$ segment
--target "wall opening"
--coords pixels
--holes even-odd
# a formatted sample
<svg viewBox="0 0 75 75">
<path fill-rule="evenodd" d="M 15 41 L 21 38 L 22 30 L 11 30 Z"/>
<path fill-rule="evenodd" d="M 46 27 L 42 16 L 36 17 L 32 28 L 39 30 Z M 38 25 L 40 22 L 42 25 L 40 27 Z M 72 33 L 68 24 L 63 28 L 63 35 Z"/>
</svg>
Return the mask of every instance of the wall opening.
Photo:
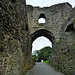
<svg viewBox="0 0 75 75">
<path fill-rule="evenodd" d="M 69 26 L 67 27 L 66 32 L 73 31 L 74 31 L 74 27 L 73 24 L 69 24 L 71 25 L 67 25 Z"/>
<path fill-rule="evenodd" d="M 47 46 L 50 46 L 52 49 L 52 44 L 50 40 L 43 36 L 41 36 L 37 38 L 33 41 L 32 46 L 32 52 L 36 51 L 34 50 L 39 50 Z"/>
<path fill-rule="evenodd" d="M 38 37 L 37 40 L 36 38 L 32 44 L 32 55 L 36 63 L 37 62 L 44 62 L 48 60 L 51 55 L 52 49 L 52 44 L 50 40 L 43 36 L 40 36 L 42 37 Z"/>
<path fill-rule="evenodd" d="M 1 47 L 0 52 L 3 52 L 4 51 L 3 47 Z"/>
<path fill-rule="evenodd" d="M 44 14 L 40 14 L 38 21 L 38 23 L 46 23 L 46 19 Z"/>
<path fill-rule="evenodd" d="M 28 31 L 28 24 L 26 24 L 26 31 Z"/>
<path fill-rule="evenodd" d="M 38 18 L 38 23 L 46 23 L 46 20 L 44 18 L 40 18 L 39 20 Z"/>
<path fill-rule="evenodd" d="M 35 61 L 39 62 L 43 61 L 41 62 L 48 60 L 51 54 L 50 54 L 52 50 L 54 41 L 55 40 L 53 36 L 49 31 L 42 29 L 43 30 L 39 30 L 33 33 L 31 36 L 32 40 L 31 38 L 32 42 L 32 55 Z M 47 52 L 47 53 L 45 52 L 46 50 Z M 42 54 L 40 53 L 42 52 Z M 43 50 L 44 51 L 42 51 L 42 50 Z M 50 53 L 48 53 L 48 52 L 49 52 Z M 41 55 L 40 56 L 40 54 L 41 54 Z M 47 57 L 47 55 L 48 55 L 48 56 Z"/>
</svg>

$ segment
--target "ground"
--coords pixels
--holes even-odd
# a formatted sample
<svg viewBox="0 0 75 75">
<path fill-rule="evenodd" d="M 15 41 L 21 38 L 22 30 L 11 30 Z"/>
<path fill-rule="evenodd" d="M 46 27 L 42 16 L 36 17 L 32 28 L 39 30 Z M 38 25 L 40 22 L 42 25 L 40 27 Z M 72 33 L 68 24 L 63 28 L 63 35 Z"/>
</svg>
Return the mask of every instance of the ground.
<svg viewBox="0 0 75 75">
<path fill-rule="evenodd" d="M 29 70 L 26 75 L 64 75 L 64 74 L 57 72 L 49 65 L 45 63 L 36 63 L 34 67 L 32 68 L 34 69 Z"/>
</svg>

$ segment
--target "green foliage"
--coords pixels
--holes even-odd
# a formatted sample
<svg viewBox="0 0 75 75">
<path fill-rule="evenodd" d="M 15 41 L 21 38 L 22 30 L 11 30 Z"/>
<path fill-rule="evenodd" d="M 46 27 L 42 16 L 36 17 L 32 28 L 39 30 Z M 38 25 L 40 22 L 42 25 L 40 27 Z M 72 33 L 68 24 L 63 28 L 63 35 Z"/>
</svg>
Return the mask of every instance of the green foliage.
<svg viewBox="0 0 75 75">
<path fill-rule="evenodd" d="M 60 39 L 57 39 L 56 43 L 59 43 L 60 41 Z"/>
<path fill-rule="evenodd" d="M 32 55 L 32 56 L 34 60 L 35 62 L 37 58 L 36 55 Z"/>
<path fill-rule="evenodd" d="M 73 17 L 72 22 L 75 23 L 75 19 Z"/>
<path fill-rule="evenodd" d="M 75 46 L 73 46 L 74 51 L 75 50 Z"/>
<path fill-rule="evenodd" d="M 3 55 L 1 52 L 0 55 Z"/>
<path fill-rule="evenodd" d="M 45 60 L 44 61 L 48 60 L 51 55 L 52 49 L 51 47 L 45 47 L 40 50 L 34 51 L 32 55 L 32 56 L 36 62 L 41 62 L 41 60 Z"/>
<path fill-rule="evenodd" d="M 47 60 L 45 61 L 44 62 L 44 63 L 48 63 L 48 60 Z"/>
</svg>

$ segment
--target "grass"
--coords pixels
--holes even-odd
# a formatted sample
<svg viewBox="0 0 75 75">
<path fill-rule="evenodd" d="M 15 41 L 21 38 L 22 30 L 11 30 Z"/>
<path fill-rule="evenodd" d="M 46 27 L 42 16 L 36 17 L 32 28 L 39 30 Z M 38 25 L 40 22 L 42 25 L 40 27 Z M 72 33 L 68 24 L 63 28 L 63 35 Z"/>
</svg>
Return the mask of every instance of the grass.
<svg viewBox="0 0 75 75">
<path fill-rule="evenodd" d="M 48 63 L 48 60 L 47 60 L 42 63 Z"/>
</svg>

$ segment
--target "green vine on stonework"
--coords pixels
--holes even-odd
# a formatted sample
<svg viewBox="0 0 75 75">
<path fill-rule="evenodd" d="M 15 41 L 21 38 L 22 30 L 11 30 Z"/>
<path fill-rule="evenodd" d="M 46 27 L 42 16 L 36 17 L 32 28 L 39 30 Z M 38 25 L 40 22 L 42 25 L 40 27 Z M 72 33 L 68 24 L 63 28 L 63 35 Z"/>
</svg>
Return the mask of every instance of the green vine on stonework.
<svg viewBox="0 0 75 75">
<path fill-rule="evenodd" d="M 75 19 L 73 17 L 72 22 L 75 23 Z"/>
<path fill-rule="evenodd" d="M 60 39 L 57 39 L 56 42 L 56 44 L 60 42 Z"/>
<path fill-rule="evenodd" d="M 75 44 L 73 47 L 74 51 L 75 49 Z"/>
</svg>

